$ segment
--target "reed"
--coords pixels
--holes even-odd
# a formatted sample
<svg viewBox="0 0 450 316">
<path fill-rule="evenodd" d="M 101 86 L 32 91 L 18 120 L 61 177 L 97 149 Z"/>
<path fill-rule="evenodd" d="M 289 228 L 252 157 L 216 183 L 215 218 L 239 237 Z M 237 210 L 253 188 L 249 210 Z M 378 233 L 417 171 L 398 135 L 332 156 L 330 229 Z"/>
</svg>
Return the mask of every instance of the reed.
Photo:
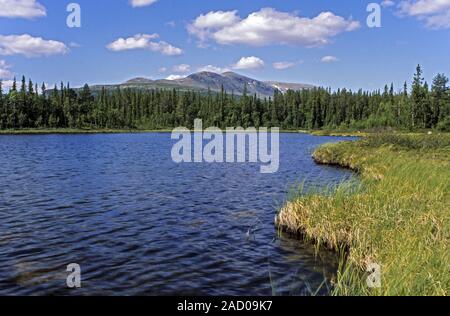
<svg viewBox="0 0 450 316">
<path fill-rule="evenodd" d="M 286 204 L 280 211 L 277 217 L 278 227 L 301 236 L 317 244 L 340 252 L 342 259 L 334 286 L 333 295 L 448 295 L 450 287 L 450 254 L 448 246 L 450 238 L 450 134 L 421 135 L 417 134 L 382 134 L 369 136 L 357 142 L 347 142 L 323 146 L 316 150 L 313 156 L 318 163 L 338 165 L 356 170 L 360 175 L 358 183 L 344 183 L 326 194 L 314 192 L 303 192 Z M 367 268 L 372 262 L 381 266 L 381 288 L 371 288 L 366 285 Z"/>
</svg>

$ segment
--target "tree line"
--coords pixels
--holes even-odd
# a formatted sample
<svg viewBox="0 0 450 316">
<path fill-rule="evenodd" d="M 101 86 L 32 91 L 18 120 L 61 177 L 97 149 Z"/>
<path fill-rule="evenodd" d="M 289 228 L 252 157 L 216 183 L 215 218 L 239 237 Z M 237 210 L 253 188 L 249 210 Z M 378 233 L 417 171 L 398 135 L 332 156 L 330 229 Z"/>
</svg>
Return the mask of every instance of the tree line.
<svg viewBox="0 0 450 316">
<path fill-rule="evenodd" d="M 155 89 L 151 90 L 137 89 L 122 89 L 118 87 L 112 90 L 104 88 L 93 93 L 87 84 L 81 89 L 73 89 L 68 84 L 48 90 L 43 83 L 40 94 L 37 86 L 23 77 L 19 87 L 15 79 L 8 93 L 4 94 L 0 83 L 0 129 L 50 128 L 131 129 L 168 129 L 180 126 L 193 127 L 194 119 L 199 118 L 203 120 L 204 126 L 229 127 L 235 126 L 250 127 L 279 127 L 283 129 L 314 129 L 327 128 L 364 129 L 386 127 L 413 129 L 431 129 L 450 130 L 450 90 L 448 86 L 448 78 L 443 74 L 439 74 L 434 77 L 431 87 L 424 81 L 422 70 L 419 64 L 409 89 L 407 82 L 399 91 L 395 91 L 393 84 L 385 86 L 384 90 L 370 91 L 354 91 L 343 89 L 335 91 L 325 88 L 317 88 L 299 91 L 289 91 L 283 94 L 275 89 L 273 97 L 262 99 L 244 92 L 241 97 L 223 90 L 219 93 Z"/>
</svg>

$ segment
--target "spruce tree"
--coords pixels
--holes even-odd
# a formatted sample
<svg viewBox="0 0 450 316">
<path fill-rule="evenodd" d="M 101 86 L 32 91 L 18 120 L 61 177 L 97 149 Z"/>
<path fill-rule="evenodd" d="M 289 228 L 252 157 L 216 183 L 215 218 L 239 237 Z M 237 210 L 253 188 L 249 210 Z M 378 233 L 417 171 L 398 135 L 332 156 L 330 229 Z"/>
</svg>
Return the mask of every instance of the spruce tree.
<svg viewBox="0 0 450 316">
<path fill-rule="evenodd" d="M 433 126 L 437 125 L 443 113 L 445 113 L 445 107 L 449 90 L 447 86 L 449 79 L 443 74 L 439 74 L 434 77 L 433 81 L 432 90 L 432 122 Z"/>
<path fill-rule="evenodd" d="M 17 90 L 17 86 L 16 77 L 14 77 L 12 86 L 10 91 L 12 91 L 16 92 Z"/>
<path fill-rule="evenodd" d="M 416 73 L 415 73 L 412 85 L 412 91 L 411 96 L 412 100 L 411 119 L 411 124 L 413 128 L 420 124 L 423 120 L 423 109 L 425 101 L 425 98 L 423 82 L 424 80 L 422 76 L 423 75 L 422 70 L 419 64 L 416 69 Z"/>
</svg>

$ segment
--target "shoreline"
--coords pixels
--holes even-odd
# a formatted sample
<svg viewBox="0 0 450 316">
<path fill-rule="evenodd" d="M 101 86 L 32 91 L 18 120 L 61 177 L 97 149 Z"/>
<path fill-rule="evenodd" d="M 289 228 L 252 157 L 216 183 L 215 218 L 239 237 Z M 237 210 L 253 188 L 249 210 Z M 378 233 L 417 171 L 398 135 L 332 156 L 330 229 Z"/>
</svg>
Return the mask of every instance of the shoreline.
<svg viewBox="0 0 450 316">
<path fill-rule="evenodd" d="M 318 164 L 333 165 L 353 170 L 359 175 L 359 184 L 350 181 L 342 184 L 336 188 L 322 193 L 301 193 L 282 208 L 276 218 L 277 228 L 297 236 L 316 245 L 336 251 L 342 257 L 334 294 L 338 295 L 448 295 L 450 280 L 446 273 L 449 260 L 447 238 L 450 234 L 449 211 L 450 200 L 447 191 L 450 174 L 450 135 L 445 133 L 433 135 L 395 134 L 364 138 L 359 141 L 325 145 L 314 151 L 313 158 Z M 375 263 L 382 267 L 382 288 L 368 288 L 366 282 L 368 266 Z"/>
<path fill-rule="evenodd" d="M 151 130 L 129 129 L 67 129 L 34 129 L 12 130 L 0 130 L 0 136 L 5 135 L 80 135 L 87 134 L 91 135 L 98 134 L 131 134 L 154 133 L 171 133 L 171 130 Z"/>
<path fill-rule="evenodd" d="M 157 130 L 135 129 L 26 129 L 22 130 L 0 130 L 0 136 L 5 135 L 71 135 L 84 135 L 107 134 L 134 134 L 157 133 L 172 133 L 172 130 L 166 129 Z M 315 136 L 329 136 L 344 137 L 357 136 L 356 134 L 352 135 L 344 134 L 340 135 L 336 134 L 337 135 L 316 135 L 314 131 L 292 130 L 280 130 L 280 133 L 287 134 L 307 134 Z"/>
<path fill-rule="evenodd" d="M 74 135 L 81 134 L 79 135 L 88 134 L 133 134 L 156 133 L 172 133 L 173 129 L 89 129 L 67 128 L 50 128 L 46 129 L 26 129 L 4 130 L 0 130 L 0 136 L 5 135 L 68 135 L 72 134 Z M 280 129 L 280 133 L 291 134 L 308 134 L 314 136 L 346 137 L 366 137 L 376 132 L 347 131 L 347 132 L 323 130 L 286 130 Z"/>
</svg>

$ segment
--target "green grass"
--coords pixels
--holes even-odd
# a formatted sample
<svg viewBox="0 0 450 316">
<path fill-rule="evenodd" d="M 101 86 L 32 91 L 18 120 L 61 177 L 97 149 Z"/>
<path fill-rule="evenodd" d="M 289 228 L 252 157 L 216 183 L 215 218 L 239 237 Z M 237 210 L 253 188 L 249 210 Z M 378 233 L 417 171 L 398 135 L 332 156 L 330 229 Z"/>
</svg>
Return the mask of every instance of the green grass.
<svg viewBox="0 0 450 316">
<path fill-rule="evenodd" d="M 314 159 L 319 163 L 339 165 L 359 171 L 361 180 L 356 184 L 345 183 L 328 194 L 306 193 L 296 197 L 281 210 L 276 221 L 279 227 L 301 235 L 317 244 L 339 251 L 342 258 L 334 288 L 334 295 L 448 295 L 450 288 L 450 254 L 448 245 L 450 238 L 450 134 L 419 135 L 381 134 L 366 137 L 357 142 L 347 142 L 323 146 L 314 153 Z M 366 268 L 371 263 L 380 264 L 382 271 L 382 288 L 369 288 L 366 284 Z"/>
<path fill-rule="evenodd" d="M 370 134 L 368 132 L 354 131 L 346 131 L 326 130 L 314 130 L 309 132 L 311 134 L 315 136 L 327 136 L 346 137 L 364 137 Z"/>
</svg>

